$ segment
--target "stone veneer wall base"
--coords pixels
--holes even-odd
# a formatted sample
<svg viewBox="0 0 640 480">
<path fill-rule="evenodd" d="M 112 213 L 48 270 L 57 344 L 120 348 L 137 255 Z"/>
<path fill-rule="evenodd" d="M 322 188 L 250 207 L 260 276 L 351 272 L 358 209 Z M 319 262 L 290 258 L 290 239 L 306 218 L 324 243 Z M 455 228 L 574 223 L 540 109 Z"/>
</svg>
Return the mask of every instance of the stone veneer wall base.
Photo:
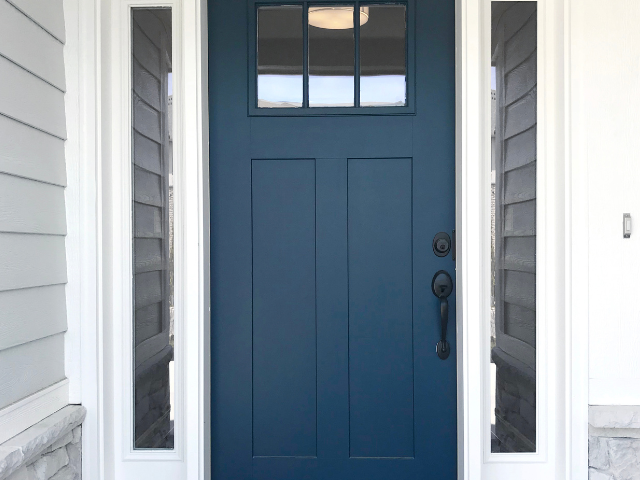
<svg viewBox="0 0 640 480">
<path fill-rule="evenodd" d="M 589 413 L 589 480 L 640 480 L 640 406 L 590 406 Z"/>
<path fill-rule="evenodd" d="M 76 405 L 69 405 L 0 445 L 0 480 L 81 480 L 81 425 L 86 415 L 86 408 Z"/>
</svg>

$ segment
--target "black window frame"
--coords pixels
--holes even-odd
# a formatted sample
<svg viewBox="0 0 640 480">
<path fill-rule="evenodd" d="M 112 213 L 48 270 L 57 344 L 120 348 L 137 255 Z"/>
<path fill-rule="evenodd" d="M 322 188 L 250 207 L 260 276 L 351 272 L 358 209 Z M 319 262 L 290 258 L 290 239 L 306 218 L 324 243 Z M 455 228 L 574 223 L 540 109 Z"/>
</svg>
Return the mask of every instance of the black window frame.
<svg viewBox="0 0 640 480">
<path fill-rule="evenodd" d="M 312 116 L 390 115 L 415 115 L 415 0 L 378 1 L 346 0 L 281 1 L 277 2 L 270 0 L 249 0 L 248 32 L 249 36 L 248 67 L 248 84 L 249 88 L 248 97 L 248 116 L 285 117 Z M 357 21 L 354 29 L 355 49 L 355 76 L 354 98 L 357 106 L 333 107 L 308 107 L 309 94 L 308 87 L 308 7 L 324 4 L 334 6 L 338 5 L 355 6 L 354 16 L 361 6 L 390 5 L 404 5 L 406 9 L 406 47 L 405 51 L 406 73 L 406 96 L 407 100 L 405 106 L 359 106 L 360 88 L 360 56 L 359 41 L 360 25 Z M 258 8 L 266 6 L 301 6 L 303 11 L 303 107 L 263 108 L 258 108 L 257 81 L 258 77 L 257 66 L 257 30 Z"/>
</svg>

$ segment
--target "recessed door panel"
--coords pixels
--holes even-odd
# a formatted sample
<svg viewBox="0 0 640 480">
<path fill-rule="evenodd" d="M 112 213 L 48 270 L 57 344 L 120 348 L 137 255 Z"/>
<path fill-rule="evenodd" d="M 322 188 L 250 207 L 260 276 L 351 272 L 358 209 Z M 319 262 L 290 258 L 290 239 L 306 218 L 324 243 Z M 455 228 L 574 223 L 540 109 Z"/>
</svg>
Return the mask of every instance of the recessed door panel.
<svg viewBox="0 0 640 480">
<path fill-rule="evenodd" d="M 313 160 L 259 160 L 252 163 L 253 309 L 253 455 L 257 457 L 316 457 L 316 337 L 315 234 L 315 166 Z"/>
<path fill-rule="evenodd" d="M 348 223 L 349 323 L 350 457 L 414 457 L 413 383 L 414 379 L 413 365 L 412 258 L 412 178 L 411 159 L 352 159 L 348 161 Z"/>
</svg>

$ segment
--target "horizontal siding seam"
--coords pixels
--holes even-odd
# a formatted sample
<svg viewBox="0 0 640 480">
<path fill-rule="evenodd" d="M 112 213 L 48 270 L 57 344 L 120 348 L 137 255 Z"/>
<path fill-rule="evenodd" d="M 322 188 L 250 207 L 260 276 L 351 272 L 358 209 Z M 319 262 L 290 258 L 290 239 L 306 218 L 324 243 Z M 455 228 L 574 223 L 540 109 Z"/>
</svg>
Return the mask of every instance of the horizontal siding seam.
<svg viewBox="0 0 640 480">
<path fill-rule="evenodd" d="M 513 33 L 509 38 L 504 39 L 504 43 L 505 45 L 526 27 L 531 21 L 534 16 L 537 20 L 537 8 L 523 23 L 520 28 Z M 506 10 L 501 17 L 501 20 L 503 15 L 506 14 Z"/>
<path fill-rule="evenodd" d="M 59 184 L 32 178 L 10 172 L 6 172 L 0 168 L 0 176 L 7 176 L 24 180 L 30 181 L 41 184 L 60 188 L 64 190 L 66 189 L 66 185 Z"/>
<path fill-rule="evenodd" d="M 505 174 L 513 172 L 517 172 L 519 170 L 529 167 L 533 164 L 537 164 L 537 158 L 534 158 L 534 159 L 528 162 L 511 169 L 507 170 L 505 168 L 503 176 L 507 176 Z"/>
<path fill-rule="evenodd" d="M 142 103 L 146 105 L 153 110 L 159 114 L 164 114 L 164 112 L 158 109 L 152 105 L 142 97 L 140 95 L 134 88 L 132 92 L 135 98 L 136 98 Z"/>
<path fill-rule="evenodd" d="M 28 14 L 22 10 L 12 2 L 9 0 L 4 0 L 10 5 L 23 15 L 29 20 L 53 38 L 60 44 L 65 45 L 65 42 L 63 41 L 41 24 Z"/>
<path fill-rule="evenodd" d="M 10 347 L 0 350 L 0 352 L 8 352 L 11 350 L 16 348 L 23 347 L 32 343 L 41 341 L 50 338 L 60 335 L 64 335 L 68 330 L 68 326 L 66 326 L 65 330 L 55 333 L 51 334 L 35 339 L 29 341 L 14 345 Z"/>
<path fill-rule="evenodd" d="M 134 199 L 133 203 L 152 207 L 163 208 L 163 204 L 160 200 L 160 202 L 153 203 L 150 201 L 146 201 L 142 200 Z"/>
<path fill-rule="evenodd" d="M 44 185 L 48 185 L 62 188 L 66 190 L 67 184 L 57 183 L 34 178 L 2 170 L 2 167 L 0 167 L 0 175 L 4 175 L 11 176 L 15 178 L 37 182 Z"/>
<path fill-rule="evenodd" d="M 521 200 L 522 199 L 519 199 L 515 201 L 511 201 L 503 200 L 503 205 L 506 206 L 511 206 L 535 201 L 538 198 L 534 196 L 534 197 Z"/>
<path fill-rule="evenodd" d="M 506 173 L 517 172 L 524 169 L 529 167 L 533 164 L 537 163 L 537 159 L 534 159 L 530 161 L 521 165 L 519 165 L 509 170 L 505 170 L 503 176 L 504 177 Z"/>
<path fill-rule="evenodd" d="M 66 283 L 58 283 L 54 284 L 50 284 L 39 286 L 24 287 L 12 289 L 4 290 L 0 290 L 0 293 L 9 292 L 14 292 L 23 290 L 38 289 L 57 286 L 62 285 L 66 285 Z"/>
<path fill-rule="evenodd" d="M 519 305 L 506 301 L 504 303 L 509 305 L 513 305 L 524 309 L 529 311 L 530 312 L 536 312 L 536 310 L 534 309 L 528 308 L 530 307 L 524 306 Z"/>
<path fill-rule="evenodd" d="M 26 122 L 16 118 L 1 111 L 0 110 L 0 115 L 4 117 L 14 121 L 20 124 L 46 134 L 59 140 L 66 141 L 66 138 L 62 137 L 50 132 L 37 127 Z"/>
<path fill-rule="evenodd" d="M 146 72 L 155 79 L 160 82 L 162 82 L 162 79 L 157 75 L 142 65 L 142 64 L 135 54 L 136 53 L 132 53 L 132 57 L 138 65 L 138 67 Z"/>
<path fill-rule="evenodd" d="M 155 267 L 147 268 L 142 267 L 138 268 L 137 267 L 134 273 L 135 275 L 153 272 L 166 272 L 168 269 L 168 267 L 164 266 L 160 268 Z"/>
<path fill-rule="evenodd" d="M 518 136 L 532 129 L 537 127 L 537 119 L 536 122 L 534 124 L 527 128 L 523 130 L 513 134 L 507 137 L 505 137 L 503 141 L 506 142 L 506 141 Z"/>
<path fill-rule="evenodd" d="M 63 330 L 36 338 L 26 341 L 13 344 L 0 350 L 0 352 L 10 351 L 12 348 L 22 347 L 31 343 L 39 341 L 58 335 L 64 335 L 68 330 L 68 323 Z"/>
<path fill-rule="evenodd" d="M 138 164 L 134 162 L 133 164 L 135 168 L 140 170 L 146 173 L 153 174 L 153 175 L 162 176 L 162 173 L 157 171 L 151 170 L 145 167 Z M 142 134 L 140 135 L 144 137 L 144 135 Z"/>
<path fill-rule="evenodd" d="M 32 71 L 27 68 L 4 54 L 0 50 L 0 56 L 8 61 L 14 65 L 20 68 L 31 75 L 45 83 L 53 87 L 62 93 L 66 93 L 66 90 L 64 90 Z"/>
<path fill-rule="evenodd" d="M 160 141 L 159 143 L 157 139 L 152 138 L 140 131 L 134 127 L 133 126 L 133 131 L 138 134 L 142 137 L 150 141 L 155 143 L 157 145 L 162 146 L 162 144 Z M 158 172 L 150 171 L 150 173 L 154 173 L 158 174 Z M 139 164 L 134 164 L 137 165 Z"/>
<path fill-rule="evenodd" d="M 69 282 L 65 280 L 64 282 L 49 283 L 43 284 L 39 284 L 22 287 L 10 288 L 2 289 L 1 288 L 0 293 L 7 292 L 16 292 L 18 291 L 31 289 L 42 288 L 52 286 L 56 286 L 61 285 L 66 286 Z"/>
<path fill-rule="evenodd" d="M 516 69 L 521 66 L 529 60 L 530 60 L 532 56 L 537 54 L 537 46 L 532 52 L 531 54 L 530 54 L 524 59 L 509 70 L 504 73 L 504 77 L 506 78 L 510 74 Z M 537 86 L 537 82 L 536 80 L 536 84 Z"/>
<path fill-rule="evenodd" d="M 37 236 L 61 237 L 63 238 L 67 236 L 68 232 L 62 233 L 57 233 L 35 232 L 12 231 L 6 230 L 2 230 L 2 227 L 0 227 L 0 234 L 7 235 L 14 235 Z"/>
<path fill-rule="evenodd" d="M 145 31 L 145 30 L 141 25 L 136 19 L 133 19 L 133 23 L 138 27 L 141 32 L 153 45 L 157 47 L 157 46 L 153 39 L 150 38 Z M 166 35 L 170 36 L 169 32 L 166 29 L 163 22 L 155 15 L 152 16 L 156 17 L 161 24 Z"/>
<path fill-rule="evenodd" d="M 529 95 L 535 90 L 537 90 L 537 82 L 536 84 L 516 98 L 510 102 L 506 104 L 503 108 L 506 109 L 515 104 Z"/>
</svg>

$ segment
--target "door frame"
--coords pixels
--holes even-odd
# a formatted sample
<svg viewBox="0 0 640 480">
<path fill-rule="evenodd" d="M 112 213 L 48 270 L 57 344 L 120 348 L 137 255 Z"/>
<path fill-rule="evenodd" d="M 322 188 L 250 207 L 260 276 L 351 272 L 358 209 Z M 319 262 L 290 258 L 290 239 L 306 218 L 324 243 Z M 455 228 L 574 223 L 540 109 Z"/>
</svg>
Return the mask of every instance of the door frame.
<svg viewBox="0 0 640 480">
<path fill-rule="evenodd" d="M 146 462 L 184 461 L 184 479 L 208 479 L 210 462 L 209 267 L 209 252 L 207 48 L 208 41 L 206 0 L 90 0 L 64 0 L 68 36 L 65 52 L 68 87 L 67 100 L 69 192 L 67 202 L 70 246 L 78 250 L 69 256 L 69 329 L 67 347 L 68 366 L 79 362 L 83 368 L 68 370 L 73 403 L 83 403 L 89 410 L 83 431 L 83 472 L 85 478 L 114 479 L 114 463 L 134 468 L 135 463 L 117 447 L 115 417 L 123 418 L 122 405 L 108 393 L 126 387 L 119 378 L 114 346 L 122 343 L 123 329 L 114 327 L 114 313 L 122 304 L 122 280 L 114 266 L 128 244 L 127 229 L 122 226 L 122 178 L 124 138 L 120 124 L 127 114 L 127 95 L 122 84 L 126 63 L 122 47 L 129 33 L 120 20 L 123 3 L 146 5 L 179 5 L 181 12 L 180 66 L 183 70 L 184 106 L 177 122 L 184 134 L 185 202 L 194 212 L 184 218 L 184 282 L 192 293 L 184 300 L 189 313 L 182 337 L 199 348 L 186 349 L 184 358 L 186 418 L 182 434 L 186 442 L 183 460 L 151 455 Z M 540 246 L 545 261 L 539 276 L 552 286 L 541 293 L 546 318 L 559 320 L 554 330 L 540 326 L 548 346 L 542 363 L 546 396 L 554 399 L 554 406 L 541 413 L 541 422 L 553 426 L 544 450 L 535 460 L 496 458 L 486 452 L 486 392 L 482 359 L 487 359 L 485 330 L 474 312 L 482 311 L 488 288 L 487 261 L 488 217 L 487 174 L 478 158 L 488 158 L 490 114 L 488 67 L 489 0 L 456 0 L 456 208 L 457 254 L 458 468 L 460 480 L 541 477 L 587 479 L 588 401 L 588 353 L 586 297 L 588 277 L 586 239 L 586 171 L 572 156 L 582 152 L 582 129 L 576 104 L 578 84 L 571 76 L 572 14 L 573 0 L 539 0 L 540 78 L 547 84 L 538 100 L 543 126 L 540 138 L 544 202 L 540 204 L 545 242 Z M 549 351 L 563 352 L 550 358 Z"/>
</svg>

